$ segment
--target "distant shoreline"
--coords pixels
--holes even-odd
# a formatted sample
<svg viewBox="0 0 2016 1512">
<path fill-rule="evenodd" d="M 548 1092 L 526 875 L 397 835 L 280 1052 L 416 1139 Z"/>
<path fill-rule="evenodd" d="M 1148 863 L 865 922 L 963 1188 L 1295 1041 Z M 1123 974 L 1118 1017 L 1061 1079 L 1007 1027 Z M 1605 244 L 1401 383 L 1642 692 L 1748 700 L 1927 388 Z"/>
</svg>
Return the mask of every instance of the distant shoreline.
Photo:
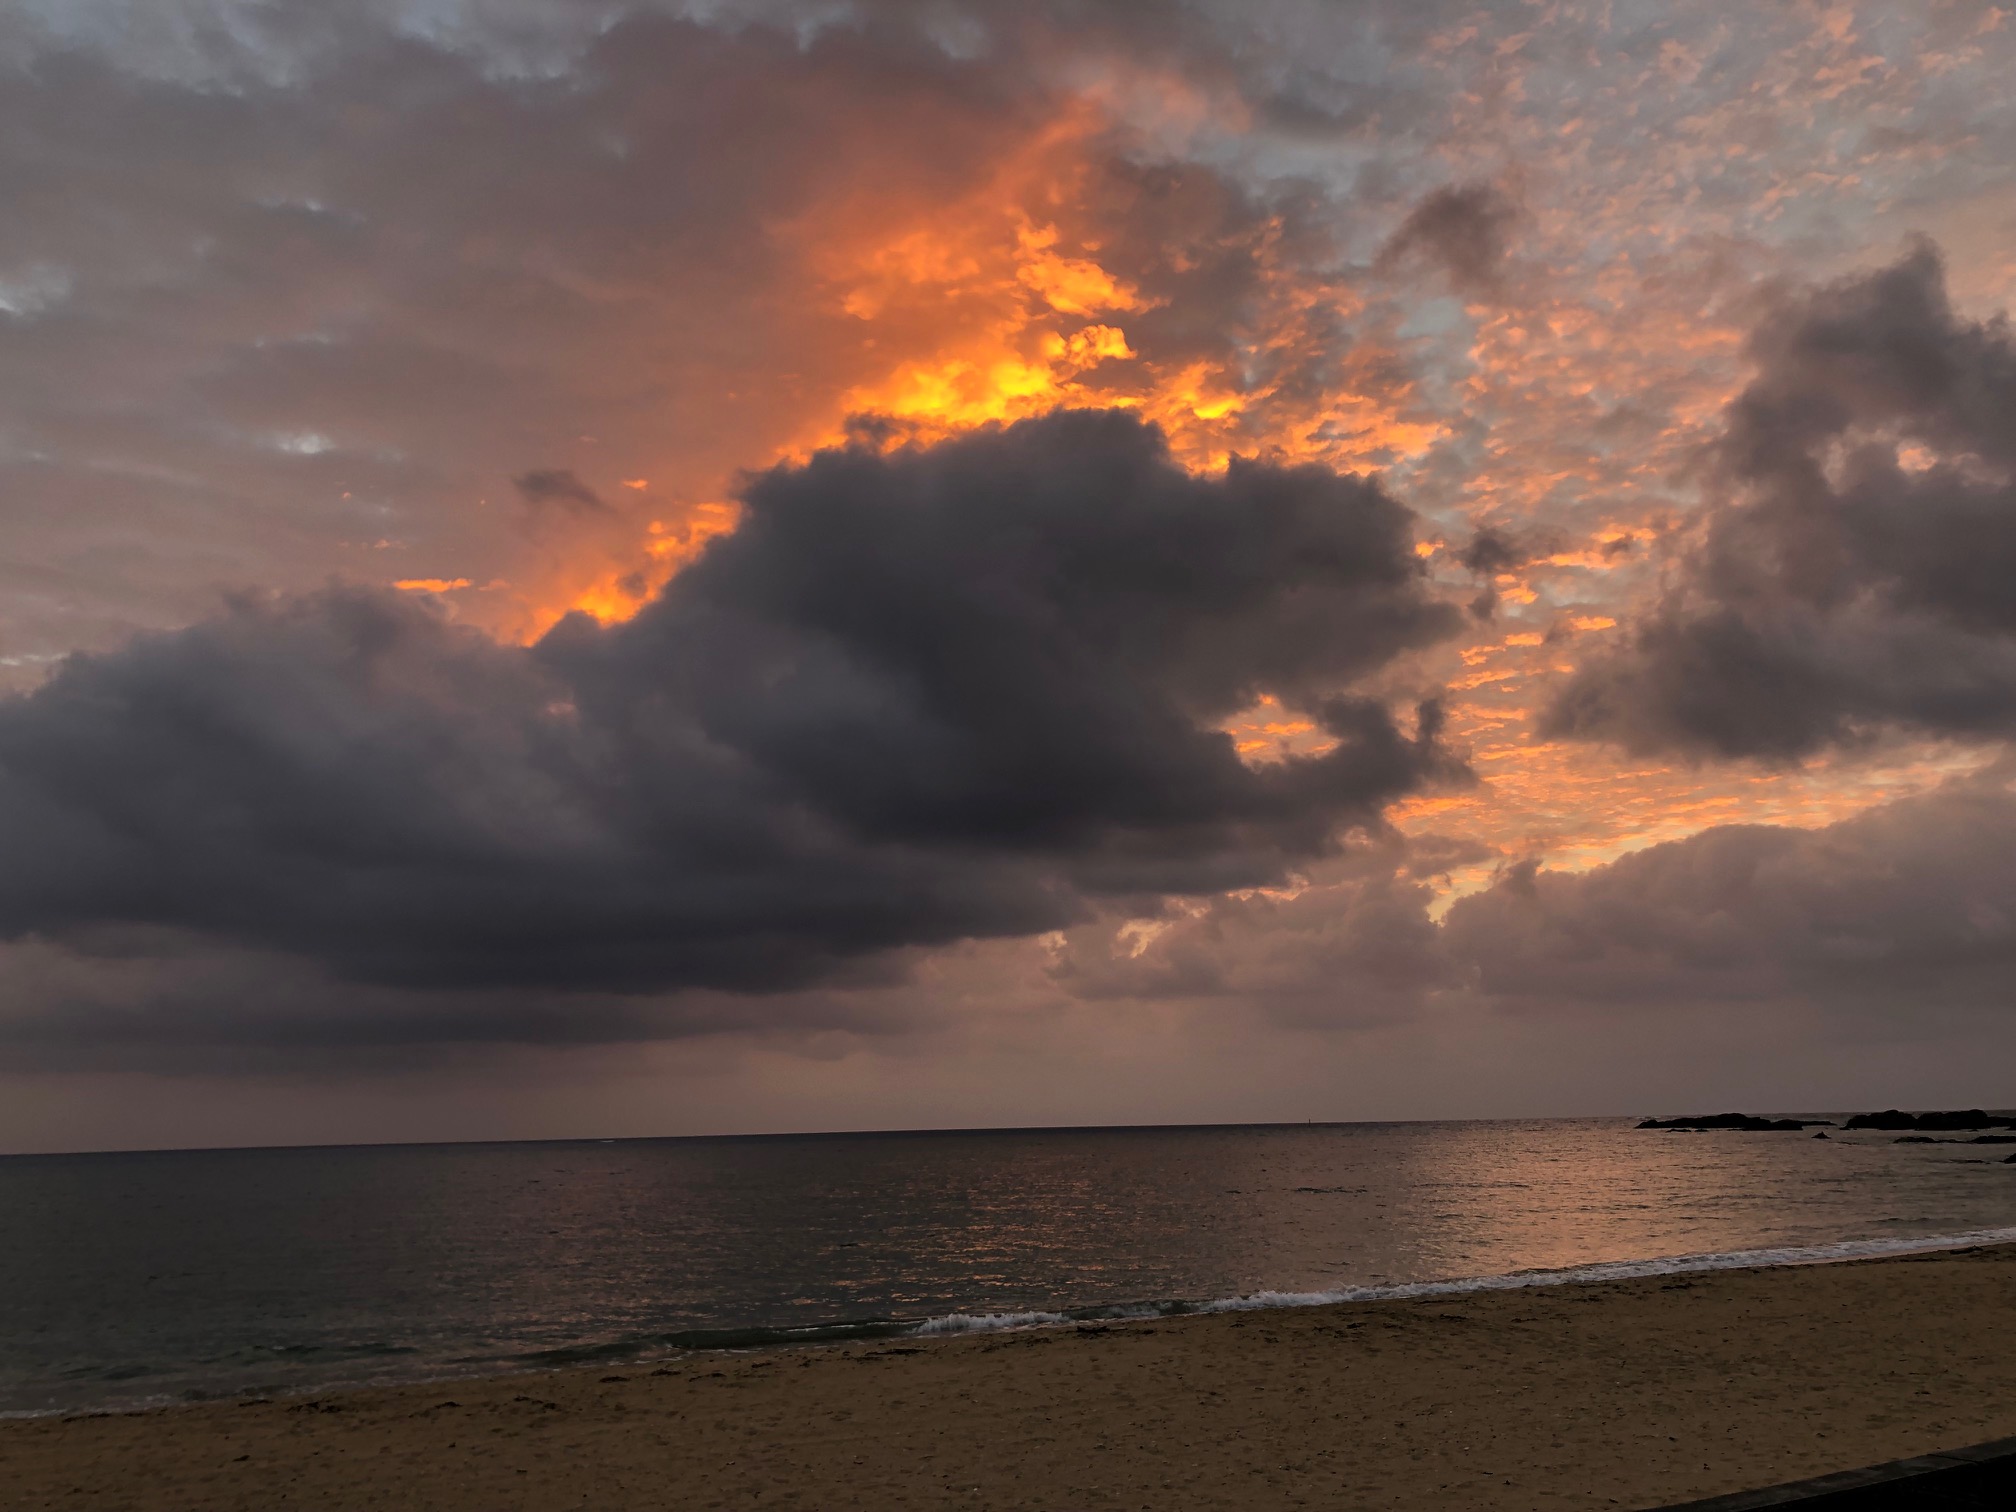
<svg viewBox="0 0 2016 1512">
<path fill-rule="evenodd" d="M 1870 1259 L 1719 1270 L 1030 1331 L 684 1358 L 653 1367 L 596 1366 L 258 1402 L 208 1403 L 133 1414 L 0 1423 L 15 1506 L 248 1509 L 290 1504 L 430 1508 L 662 1507 L 674 1487 L 679 1505 L 1037 1509 L 1151 1505 L 1166 1512 L 1311 1504 L 1413 1509 L 1655 1506 L 2016 1434 L 2016 1243 Z"/>
<path fill-rule="evenodd" d="M 319 1143 L 117 1147 L 53 1150 L 0 1150 L 0 1160 L 48 1160 L 78 1158 L 278 1153 L 293 1151 L 359 1151 L 579 1145 L 584 1146 L 669 1143 L 717 1143 L 811 1141 L 838 1139 L 890 1139 L 1014 1135 L 1154 1134 L 1290 1129 L 1367 1129 L 1488 1124 L 1612 1123 L 1641 1128 L 1687 1121 L 1701 1115 L 1650 1116 L 1639 1113 L 1608 1113 L 1392 1119 L 1307 1119 L 1178 1123 L 1011 1125 L 755 1131 L 606 1136 L 584 1135 L 500 1139 L 341 1141 Z M 1803 1121 L 1812 1128 L 1847 1121 L 1860 1115 L 1842 1110 L 1807 1110 L 1761 1117 Z M 2016 1110 L 1990 1110 L 1994 1118 L 2016 1121 Z"/>
<path fill-rule="evenodd" d="M 0 1151 L 0 1160 L 44 1160 L 325 1151 L 617 1145 L 672 1143 L 732 1143 L 1018 1135 L 1155 1134 L 1309 1129 L 1371 1129 L 1506 1124 L 1591 1123 L 1638 1127 L 1647 1115 L 1635 1113 L 1543 1114 L 1449 1118 L 1309 1119 L 1176 1123 L 1015 1125 L 791 1130 L 607 1136 L 579 1135 L 508 1139 L 346 1141 L 318 1143 L 179 1146 Z M 1855 1114 L 1842 1110 L 1808 1111 L 1781 1115 L 1813 1121 L 1851 1118 Z"/>
</svg>

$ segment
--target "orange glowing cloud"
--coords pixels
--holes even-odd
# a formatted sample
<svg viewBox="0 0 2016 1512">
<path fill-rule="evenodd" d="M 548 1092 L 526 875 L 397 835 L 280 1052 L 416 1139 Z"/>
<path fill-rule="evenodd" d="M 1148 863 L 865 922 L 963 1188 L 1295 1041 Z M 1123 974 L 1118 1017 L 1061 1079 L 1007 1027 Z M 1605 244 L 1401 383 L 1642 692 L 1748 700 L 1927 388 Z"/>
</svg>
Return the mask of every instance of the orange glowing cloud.
<svg viewBox="0 0 2016 1512">
<path fill-rule="evenodd" d="M 397 580 L 393 586 L 399 590 L 409 592 L 444 593 L 471 587 L 471 579 L 458 577 L 453 579 L 437 578 L 411 578 Z"/>
<path fill-rule="evenodd" d="M 977 172 L 955 193 L 899 175 L 841 176 L 814 202 L 769 227 L 790 276 L 778 280 L 773 298 L 798 324 L 793 371 L 777 374 L 776 431 L 735 460 L 758 467 L 838 444 L 912 445 L 1069 406 L 1126 408 L 1161 426 L 1183 465 L 1212 472 L 1242 453 L 1363 471 L 1422 456 L 1449 431 L 1412 372 L 1403 343 L 1342 276 L 1318 275 L 1282 216 L 1256 209 L 1200 170 L 1207 211 L 1164 217 L 1136 178 L 1116 168 L 1116 111 L 1144 112 L 1169 129 L 1192 127 L 1215 107 L 1167 79 L 1104 80 L 1022 132 L 999 139 Z M 678 459 L 635 452 L 610 461 L 599 509 L 579 511 L 539 540 L 536 558 L 513 569 L 514 593 L 485 607 L 486 623 L 519 639 L 535 637 L 571 609 L 608 621 L 631 615 L 714 535 L 734 527 L 732 507 L 702 503 L 673 525 L 681 500 L 716 497 L 731 485 L 728 475 L 694 476 Z M 1239 298 L 1210 312 L 1168 294 L 1188 273 L 1235 258 Z M 644 498 L 663 501 L 647 529 Z"/>
<path fill-rule="evenodd" d="M 1126 407 L 1162 425 L 1179 460 L 1198 470 L 1220 469 L 1233 454 L 1252 453 L 1363 468 L 1422 453 L 1446 432 L 1443 422 L 1427 413 L 1389 343 L 1365 338 L 1333 352 L 1335 322 L 1362 308 L 1354 294 L 1332 282 L 1319 283 L 1281 247 L 1281 223 L 1263 219 L 1247 230 L 1258 277 L 1249 336 L 1211 355 L 1164 353 L 1137 337 L 1137 321 L 1164 306 L 1147 288 L 1148 264 L 1123 262 L 1117 245 L 1130 206 L 1096 170 L 1110 121 L 1088 96 L 1031 137 L 967 194 L 948 202 L 897 207 L 867 199 L 837 206 L 792 228 L 833 307 L 860 324 L 864 375 L 837 395 L 831 418 L 790 450 L 796 456 L 864 433 L 849 420 L 866 417 L 887 444 L 928 442 L 977 425 L 1012 422 L 1062 406 Z M 1178 269 L 1193 266 L 1204 249 L 1165 243 L 1145 248 L 1136 240 L 1127 256 Z M 1333 381 L 1320 390 L 1282 376 L 1313 360 L 1327 362 Z"/>
<path fill-rule="evenodd" d="M 1219 727 L 1233 739 L 1234 747 L 1241 760 L 1251 767 L 1281 762 L 1294 757 L 1320 756 L 1336 748 L 1338 742 L 1310 720 L 1290 715 L 1272 694 L 1262 695 L 1253 705 Z"/>
<path fill-rule="evenodd" d="M 631 619 L 678 571 L 698 557 L 710 540 L 734 530 L 739 518 L 739 507 L 730 501 L 708 501 L 695 506 L 676 522 L 655 519 L 647 523 L 641 561 L 632 566 L 606 570 L 575 590 L 563 608 L 546 611 L 535 618 L 528 631 L 534 638 L 568 611 L 583 612 L 606 624 Z"/>
<path fill-rule="evenodd" d="M 1017 281 L 1039 296 L 1050 309 L 1067 316 L 1091 317 L 1107 311 L 1125 311 L 1141 308 L 1137 291 L 1089 258 L 1067 258 L 1054 251 L 1059 236 L 1055 226 L 1038 227 L 1025 221 L 1017 229 Z"/>
</svg>

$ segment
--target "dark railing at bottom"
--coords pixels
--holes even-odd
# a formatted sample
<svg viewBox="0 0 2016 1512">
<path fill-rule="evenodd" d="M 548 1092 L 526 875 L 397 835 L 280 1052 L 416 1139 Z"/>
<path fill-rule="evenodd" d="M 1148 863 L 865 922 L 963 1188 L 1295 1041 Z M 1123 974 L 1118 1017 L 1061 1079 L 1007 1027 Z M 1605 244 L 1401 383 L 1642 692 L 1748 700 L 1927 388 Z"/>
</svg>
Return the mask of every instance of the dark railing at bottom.
<svg viewBox="0 0 2016 1512">
<path fill-rule="evenodd" d="M 1784 1509 L 1788 1512 L 1991 1512 L 2012 1512 L 2016 1507 L 2016 1438 L 2006 1438 L 1963 1449 L 1920 1456 L 1783 1485 L 1658 1508 L 1654 1512 L 1761 1512 L 1765 1509 Z"/>
</svg>

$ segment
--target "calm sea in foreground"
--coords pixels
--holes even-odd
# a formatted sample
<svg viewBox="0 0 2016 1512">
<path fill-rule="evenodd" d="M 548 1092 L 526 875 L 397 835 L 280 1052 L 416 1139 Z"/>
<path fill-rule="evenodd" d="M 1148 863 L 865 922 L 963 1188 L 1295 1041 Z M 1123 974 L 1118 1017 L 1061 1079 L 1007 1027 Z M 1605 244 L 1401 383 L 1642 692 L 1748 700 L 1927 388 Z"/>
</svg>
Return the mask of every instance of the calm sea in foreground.
<svg viewBox="0 0 2016 1512">
<path fill-rule="evenodd" d="M 1618 1119 L 902 1134 L 112 1154 L 0 1158 L 0 1412 L 83 1410 L 669 1354 L 690 1348 L 1038 1323 L 1051 1318 L 1289 1301 L 1607 1266 L 1638 1270 L 1873 1253 L 1958 1234 L 2016 1239 L 2016 1166 L 1999 1163 L 2011 1146 L 1897 1145 L 1893 1136 L 1638 1132 Z"/>
</svg>

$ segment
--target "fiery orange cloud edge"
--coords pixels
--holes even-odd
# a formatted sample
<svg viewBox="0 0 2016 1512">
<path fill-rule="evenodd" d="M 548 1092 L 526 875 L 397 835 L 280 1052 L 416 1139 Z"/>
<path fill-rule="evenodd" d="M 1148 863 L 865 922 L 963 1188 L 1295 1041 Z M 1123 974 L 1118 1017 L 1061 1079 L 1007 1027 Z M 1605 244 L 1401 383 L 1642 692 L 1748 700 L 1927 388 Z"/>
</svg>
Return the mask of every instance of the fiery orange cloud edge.
<svg viewBox="0 0 2016 1512">
<path fill-rule="evenodd" d="M 962 194 L 942 203 L 901 205 L 845 197 L 775 231 L 796 254 L 810 295 L 860 332 L 855 374 L 834 386 L 817 417 L 757 461 L 796 462 L 835 444 L 910 446 L 1071 406 L 1125 408 L 1159 424 L 1182 466 L 1213 473 L 1242 453 L 1364 471 L 1418 463 L 1452 435 L 1452 418 L 1430 401 L 1367 291 L 1314 273 L 1280 249 L 1278 222 L 1258 234 L 1259 312 L 1250 348 L 1221 360 L 1158 361 L 1129 330 L 1158 307 L 1138 269 L 1122 266 L 1106 243 L 1089 162 L 1111 119 L 1087 96 L 1030 136 Z M 1932 782 L 1966 762 L 1965 752 L 1911 751 L 1883 772 L 1824 765 L 1796 775 L 1708 771 L 1633 762 L 1599 749 L 1539 742 L 1530 722 L 1548 681 L 1570 666 L 1570 646 L 1618 629 L 1632 569 L 1661 538 L 1670 480 L 1739 387 L 1740 324 L 1680 321 L 1612 274 L 1580 282 L 1570 259 L 1542 259 L 1534 284 L 1518 301 L 1474 305 L 1454 413 L 1488 416 L 1479 456 L 1458 486 L 1461 513 L 1471 519 L 1544 521 L 1561 500 L 1595 495 L 1661 501 L 1654 507 L 1612 505 L 1587 522 L 1584 534 L 1495 579 L 1498 617 L 1410 668 L 1418 684 L 1447 691 L 1451 735 L 1480 777 L 1478 786 L 1419 796 L 1390 810 L 1397 829 L 1469 840 L 1487 856 L 1442 881 L 1450 895 L 1482 885 L 1504 861 L 1544 852 L 1553 864 L 1579 868 L 1717 823 L 1746 819 L 1817 827 Z M 641 521 L 624 560 L 610 561 L 606 546 L 548 563 L 551 591 L 512 627 L 528 641 L 574 610 L 611 623 L 630 617 L 738 518 L 734 502 L 717 497 L 663 509 L 649 476 L 615 480 L 634 500 Z M 1265 697 L 1224 726 L 1242 758 L 1257 763 L 1322 752 L 1329 744 L 1315 726 Z M 1318 317 L 1359 322 L 1322 391 L 1301 392 L 1251 376 L 1313 333 Z M 1639 393 L 1665 394 L 1665 409 L 1621 447 L 1586 444 Z M 1465 580 L 1445 542 L 1422 542 L 1425 567 L 1457 588 Z M 445 594 L 470 590 L 468 578 L 401 579 L 399 588 Z M 1529 233 L 1538 247 L 1583 233 L 1540 214 Z"/>
<path fill-rule="evenodd" d="M 1309 335 L 1312 314 L 1355 313 L 1351 291 L 1335 284 L 1319 287 L 1268 243 L 1281 227 L 1259 227 L 1263 317 L 1259 349 L 1224 359 L 1155 360 L 1128 337 L 1129 321 L 1159 307 L 1104 246 L 1090 160 L 1112 123 L 1100 99 L 1087 94 L 1021 143 L 964 194 L 947 202 L 889 205 L 868 187 L 773 229 L 780 244 L 794 251 L 809 296 L 858 332 L 854 375 L 835 385 L 811 422 L 750 461 L 754 467 L 803 460 L 819 449 L 845 444 L 912 445 L 1069 407 L 1122 407 L 1161 425 L 1179 462 L 1201 471 L 1221 470 L 1233 455 L 1258 453 L 1355 469 L 1420 455 L 1443 434 L 1384 344 L 1361 340 L 1345 355 L 1341 384 L 1328 394 L 1291 393 L 1279 380 L 1256 380 L 1251 371 Z M 534 640 L 566 612 L 581 611 L 607 622 L 630 617 L 715 536 L 735 527 L 735 505 L 715 497 L 642 518 L 655 496 L 651 477 L 618 478 L 641 525 L 618 561 L 599 543 L 556 551 L 538 566 L 545 585 L 499 629 Z M 447 574 L 401 581 L 413 591 L 457 592 L 471 585 Z"/>
</svg>

